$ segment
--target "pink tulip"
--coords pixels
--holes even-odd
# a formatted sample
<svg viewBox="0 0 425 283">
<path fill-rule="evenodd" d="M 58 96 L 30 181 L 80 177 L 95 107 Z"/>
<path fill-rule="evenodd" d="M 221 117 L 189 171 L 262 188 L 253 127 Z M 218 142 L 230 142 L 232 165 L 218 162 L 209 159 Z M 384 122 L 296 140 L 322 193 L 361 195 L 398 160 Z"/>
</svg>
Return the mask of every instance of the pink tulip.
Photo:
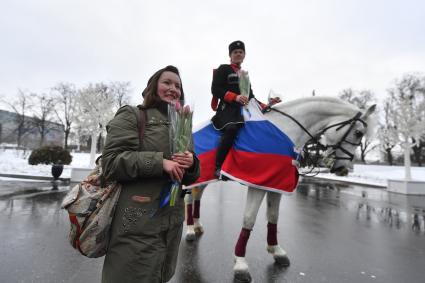
<svg viewBox="0 0 425 283">
<path fill-rule="evenodd" d="M 179 112 L 180 111 L 182 107 L 179 101 L 176 101 L 174 104 L 174 106 L 177 112 Z"/>
<path fill-rule="evenodd" d="M 184 114 L 188 114 L 192 111 L 191 110 L 189 105 L 185 105 L 183 108 L 183 112 Z"/>
</svg>

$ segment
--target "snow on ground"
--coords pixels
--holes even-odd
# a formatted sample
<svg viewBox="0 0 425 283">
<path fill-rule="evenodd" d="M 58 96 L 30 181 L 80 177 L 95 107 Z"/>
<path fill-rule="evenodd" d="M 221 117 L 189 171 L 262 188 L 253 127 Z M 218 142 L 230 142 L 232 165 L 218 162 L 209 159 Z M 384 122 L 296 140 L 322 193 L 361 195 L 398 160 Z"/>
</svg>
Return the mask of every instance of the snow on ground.
<svg viewBox="0 0 425 283">
<path fill-rule="evenodd" d="M 400 166 L 363 165 L 355 164 L 353 171 L 346 177 L 339 177 L 333 174 L 327 173 L 320 173 L 316 177 L 337 180 L 386 187 L 387 179 L 404 179 L 404 167 Z M 27 159 L 30 153 L 28 150 L 25 154 L 22 150 L 5 149 L 0 149 L 0 174 L 17 174 L 37 176 L 51 176 L 51 165 L 29 165 Z M 72 163 L 69 165 L 65 165 L 63 173 L 61 177 L 67 178 L 71 176 L 71 167 L 88 167 L 90 158 L 90 153 L 70 153 L 73 157 Z M 425 167 L 412 167 L 412 179 L 421 180 L 425 181 Z"/>
<path fill-rule="evenodd" d="M 353 171 L 348 174 L 348 176 L 342 177 L 337 176 L 333 174 L 327 173 L 321 173 L 316 176 L 320 178 L 336 180 L 354 182 L 352 183 L 375 185 L 373 186 L 387 187 L 387 179 L 404 179 L 405 170 L 403 166 L 395 166 L 373 165 L 354 164 Z M 411 170 L 412 179 L 417 180 L 425 181 L 425 167 L 412 167 Z"/>
<path fill-rule="evenodd" d="M 0 174 L 16 174 L 20 175 L 43 176 L 51 176 L 51 165 L 28 165 L 28 158 L 31 152 L 27 151 L 25 152 L 21 150 L 5 149 L 0 149 Z M 65 165 L 61 177 L 65 178 L 69 178 L 71 175 L 71 168 L 74 167 L 84 168 L 89 167 L 90 155 L 89 153 L 71 153 L 72 157 L 73 157 L 71 165 Z"/>
</svg>

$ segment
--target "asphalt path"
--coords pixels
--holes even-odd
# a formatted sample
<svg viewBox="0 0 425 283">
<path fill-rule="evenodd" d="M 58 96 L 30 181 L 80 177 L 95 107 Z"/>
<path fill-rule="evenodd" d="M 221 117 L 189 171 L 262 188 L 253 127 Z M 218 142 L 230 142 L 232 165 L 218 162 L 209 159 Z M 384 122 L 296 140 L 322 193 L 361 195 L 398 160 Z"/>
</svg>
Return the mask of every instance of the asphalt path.
<svg viewBox="0 0 425 283">
<path fill-rule="evenodd" d="M 248 243 L 246 256 L 254 282 L 406 282 L 424 282 L 425 252 L 425 197 L 398 195 L 379 189 L 321 180 L 304 179 L 294 194 L 282 197 L 278 227 L 278 241 L 288 253 L 292 265 L 286 268 L 277 265 L 266 251 L 266 232 L 265 203 L 261 206 L 254 229 Z M 51 182 L 39 182 L 0 181 L 0 282 L 99 282 L 103 259 L 89 259 L 79 255 L 66 241 L 69 225 L 66 212 L 60 209 L 60 203 L 70 186 L 59 186 L 53 190 Z M 233 250 L 241 228 L 243 211 L 246 197 L 246 189 L 235 182 L 221 182 L 208 186 L 202 199 L 201 218 L 206 232 L 194 242 L 187 242 L 183 239 L 181 243 L 177 271 L 171 282 L 233 282 Z"/>
</svg>

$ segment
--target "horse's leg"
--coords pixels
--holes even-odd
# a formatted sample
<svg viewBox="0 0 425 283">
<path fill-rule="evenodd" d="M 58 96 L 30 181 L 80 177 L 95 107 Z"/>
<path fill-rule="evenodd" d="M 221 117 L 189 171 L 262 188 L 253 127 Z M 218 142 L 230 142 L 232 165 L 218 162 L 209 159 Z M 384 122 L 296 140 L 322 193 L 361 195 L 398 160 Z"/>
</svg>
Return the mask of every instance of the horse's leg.
<svg viewBox="0 0 425 283">
<path fill-rule="evenodd" d="M 201 186 L 193 189 L 195 189 L 196 190 L 192 190 L 193 198 L 194 199 L 193 204 L 193 212 L 194 230 L 197 235 L 203 234 L 201 233 L 205 232 L 201 222 L 199 221 L 200 217 L 200 208 L 201 200 L 203 192 L 204 192 L 205 186 Z"/>
<path fill-rule="evenodd" d="M 193 188 L 191 194 L 186 194 L 184 199 L 186 211 L 186 222 L 187 228 L 185 237 L 186 241 L 193 241 L 195 238 L 194 222 L 193 217 Z"/>
<path fill-rule="evenodd" d="M 196 187 L 192 189 L 191 194 L 185 194 L 186 217 L 186 221 L 187 229 L 185 238 L 187 241 L 191 241 L 195 240 L 196 234 L 203 234 L 203 229 L 202 225 L 199 220 L 200 214 L 200 201 L 204 190 L 206 186 L 204 185 L 202 186 Z"/>
<path fill-rule="evenodd" d="M 236 279 L 245 282 L 250 282 L 251 278 L 247 262 L 245 258 L 246 248 L 247 243 L 252 229 L 255 223 L 256 218 L 260 206 L 266 192 L 267 191 L 252 188 L 248 188 L 246 204 L 244 214 L 243 222 L 243 226 L 238 239 L 237 243 L 235 247 L 235 257 L 234 274 Z"/>
<path fill-rule="evenodd" d="M 288 267 L 290 263 L 285 250 L 282 249 L 278 243 L 277 238 L 277 226 L 279 214 L 279 205 L 280 207 L 281 194 L 273 192 L 267 192 L 267 218 L 268 222 L 267 227 L 267 251 L 273 255 L 275 262 Z"/>
</svg>

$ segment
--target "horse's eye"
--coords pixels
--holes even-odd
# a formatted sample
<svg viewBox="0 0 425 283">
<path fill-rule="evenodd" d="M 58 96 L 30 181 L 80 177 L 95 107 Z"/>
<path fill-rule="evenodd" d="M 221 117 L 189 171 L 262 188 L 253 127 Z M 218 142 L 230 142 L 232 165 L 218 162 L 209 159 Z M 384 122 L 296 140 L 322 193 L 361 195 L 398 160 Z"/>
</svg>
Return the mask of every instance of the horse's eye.
<svg viewBox="0 0 425 283">
<path fill-rule="evenodd" d="M 361 138 L 362 138 L 364 134 L 360 131 L 356 130 L 354 134 L 355 134 L 356 138 L 360 139 Z"/>
</svg>

